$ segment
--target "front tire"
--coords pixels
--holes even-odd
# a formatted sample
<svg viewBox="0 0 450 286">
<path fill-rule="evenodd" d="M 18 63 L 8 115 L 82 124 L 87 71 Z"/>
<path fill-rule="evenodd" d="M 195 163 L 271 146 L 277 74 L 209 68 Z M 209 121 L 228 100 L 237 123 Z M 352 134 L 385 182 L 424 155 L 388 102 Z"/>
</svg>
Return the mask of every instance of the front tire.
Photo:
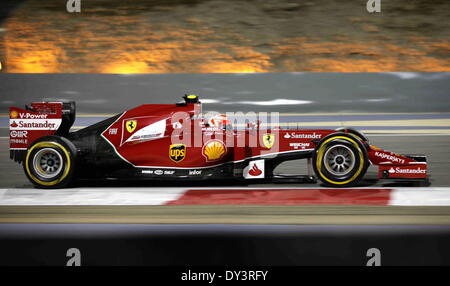
<svg viewBox="0 0 450 286">
<path fill-rule="evenodd" d="M 367 151 L 363 144 L 353 135 L 344 133 L 335 133 L 326 137 L 320 142 L 315 151 L 313 157 L 313 167 L 316 175 L 325 185 L 335 187 L 349 187 L 357 185 L 361 180 L 365 174 L 369 165 Z"/>
<path fill-rule="evenodd" d="M 58 136 L 46 136 L 35 141 L 28 149 L 23 165 L 25 173 L 29 180 L 38 188 L 60 188 L 65 187 L 71 182 L 74 173 L 76 152 L 75 146 L 68 139 Z"/>
</svg>

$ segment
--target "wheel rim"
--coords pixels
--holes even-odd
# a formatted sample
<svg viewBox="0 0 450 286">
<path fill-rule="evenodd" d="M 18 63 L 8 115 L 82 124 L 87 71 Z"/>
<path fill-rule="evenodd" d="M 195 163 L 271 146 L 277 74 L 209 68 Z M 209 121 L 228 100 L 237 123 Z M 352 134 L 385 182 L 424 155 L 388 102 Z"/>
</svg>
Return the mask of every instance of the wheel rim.
<svg viewBox="0 0 450 286">
<path fill-rule="evenodd" d="M 329 148 L 326 152 L 324 156 L 324 165 L 326 170 L 330 173 L 336 176 L 345 176 L 351 172 L 355 164 L 355 156 L 353 151 L 348 147 L 344 145 L 334 145 Z"/>
<path fill-rule="evenodd" d="M 33 168 L 39 176 L 48 179 L 54 178 L 56 176 L 61 172 L 63 165 L 63 160 L 61 155 L 55 150 L 51 148 L 45 148 L 38 151 L 34 157 L 33 162 Z"/>
</svg>

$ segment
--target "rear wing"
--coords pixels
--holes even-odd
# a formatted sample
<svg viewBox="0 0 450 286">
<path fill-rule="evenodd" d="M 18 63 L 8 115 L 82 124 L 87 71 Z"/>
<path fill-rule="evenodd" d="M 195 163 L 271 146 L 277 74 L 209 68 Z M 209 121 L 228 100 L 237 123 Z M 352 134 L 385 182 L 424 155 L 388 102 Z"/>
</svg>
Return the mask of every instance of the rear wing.
<svg viewBox="0 0 450 286">
<path fill-rule="evenodd" d="M 10 158 L 21 163 L 23 159 L 23 155 L 31 144 L 40 137 L 52 135 L 67 136 L 68 133 L 75 119 L 75 102 L 34 102 L 24 108 L 10 107 L 9 114 L 10 118 L 9 122 L 10 144 Z"/>
</svg>

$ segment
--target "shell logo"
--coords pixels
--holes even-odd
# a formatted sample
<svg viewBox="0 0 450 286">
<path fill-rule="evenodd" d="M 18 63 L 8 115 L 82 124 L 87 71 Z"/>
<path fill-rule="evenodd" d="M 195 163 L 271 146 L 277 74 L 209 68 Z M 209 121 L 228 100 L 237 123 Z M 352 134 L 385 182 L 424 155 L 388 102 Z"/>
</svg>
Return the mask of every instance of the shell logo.
<svg viewBox="0 0 450 286">
<path fill-rule="evenodd" d="M 17 118 L 18 116 L 18 112 L 14 110 L 10 112 L 10 118 Z"/>
<path fill-rule="evenodd" d="M 225 144 L 222 141 L 218 140 L 209 140 L 203 147 L 202 154 L 206 157 L 207 161 L 213 161 L 221 159 L 226 152 Z"/>
</svg>

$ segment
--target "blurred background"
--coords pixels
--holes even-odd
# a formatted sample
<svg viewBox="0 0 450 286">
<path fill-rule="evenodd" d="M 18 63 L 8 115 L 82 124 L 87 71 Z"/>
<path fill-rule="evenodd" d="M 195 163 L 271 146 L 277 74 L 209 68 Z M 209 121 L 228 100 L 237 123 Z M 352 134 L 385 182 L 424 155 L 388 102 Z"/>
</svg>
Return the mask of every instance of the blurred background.
<svg viewBox="0 0 450 286">
<path fill-rule="evenodd" d="M 2 0 L 0 8 L 0 60 L 3 65 L 3 72 L 16 73 L 228 73 L 322 71 L 333 72 L 415 71 L 450 71 L 449 53 L 450 49 L 450 0 L 409 0 L 381 1 L 381 13 L 367 13 L 365 0 L 147 0 L 81 0 L 81 13 L 67 13 L 65 0 Z"/>
<path fill-rule="evenodd" d="M 424 113 L 447 113 L 446 118 L 450 118 L 450 73 L 398 72 L 376 73 L 311 73 L 295 72 L 289 73 L 208 74 L 7 74 L 0 74 L 0 126 L 7 127 L 8 107 L 13 106 L 21 107 L 33 101 L 75 100 L 77 104 L 77 114 L 88 113 L 108 113 L 115 114 L 145 103 L 172 103 L 179 102 L 184 94 L 189 93 L 199 94 L 204 111 L 237 112 L 260 111 L 290 113 L 375 113 L 379 112 Z M 378 119 L 389 119 L 384 115 L 379 115 Z M 450 130 L 450 122 L 444 126 Z M 436 124 L 444 124 L 440 119 Z"/>
<path fill-rule="evenodd" d="M 203 105 L 203 111 L 232 112 L 279 112 L 280 126 L 289 128 L 312 129 L 326 128 L 333 129 L 344 126 L 356 128 L 366 133 L 450 134 L 450 72 L 400 72 L 366 73 L 342 73 L 279 72 L 273 73 L 197 74 L 76 74 L 69 73 L 51 74 L 38 74 L 4 73 L 0 75 L 0 136 L 6 136 L 9 125 L 9 106 L 22 107 L 36 101 L 49 101 L 74 100 L 77 105 L 77 116 L 73 128 L 78 129 L 88 126 L 121 112 L 143 104 L 180 102 L 184 94 L 198 94 Z"/>
</svg>

